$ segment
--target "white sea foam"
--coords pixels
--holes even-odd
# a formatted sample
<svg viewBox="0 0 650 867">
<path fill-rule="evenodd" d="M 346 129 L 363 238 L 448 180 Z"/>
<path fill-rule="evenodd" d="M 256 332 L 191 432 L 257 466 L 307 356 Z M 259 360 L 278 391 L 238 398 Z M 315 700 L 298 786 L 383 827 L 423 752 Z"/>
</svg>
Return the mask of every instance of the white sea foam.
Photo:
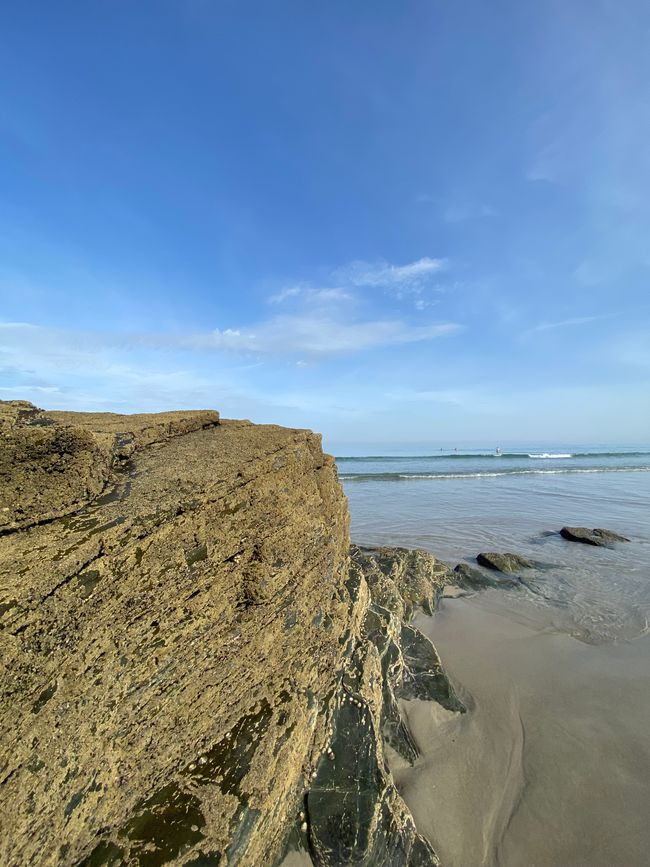
<svg viewBox="0 0 650 867">
<path fill-rule="evenodd" d="M 625 473 L 650 472 L 650 466 L 643 466 L 639 467 L 614 467 L 546 469 L 532 470 L 528 469 L 514 470 L 508 470 L 500 472 L 448 473 L 371 473 L 343 474 L 339 475 L 339 481 L 354 481 L 358 482 L 377 481 L 433 479 L 431 480 L 460 479 L 539 475 L 557 475 L 611 473 Z"/>
<path fill-rule="evenodd" d="M 454 473 L 420 474 L 398 474 L 397 477 L 403 479 L 449 479 L 495 477 L 529 475 L 581 474 L 602 473 L 633 472 L 650 472 L 650 467 L 627 468 L 581 468 L 537 470 L 515 470 L 500 472 Z M 352 476 L 347 478 L 352 479 L 356 477 Z"/>
<path fill-rule="evenodd" d="M 539 454 L 529 454 L 528 457 L 534 459 L 564 459 L 573 457 L 573 455 L 568 453 L 543 453 Z"/>
</svg>

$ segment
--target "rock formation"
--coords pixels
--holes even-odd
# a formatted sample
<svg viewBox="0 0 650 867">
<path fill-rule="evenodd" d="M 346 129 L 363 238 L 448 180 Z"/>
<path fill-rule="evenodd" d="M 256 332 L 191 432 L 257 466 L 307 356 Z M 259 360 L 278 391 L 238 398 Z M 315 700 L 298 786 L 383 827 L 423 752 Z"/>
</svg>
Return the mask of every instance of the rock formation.
<svg viewBox="0 0 650 867">
<path fill-rule="evenodd" d="M 484 552 L 478 554 L 476 559 L 479 564 L 487 568 L 508 574 L 516 573 L 522 569 L 531 568 L 533 564 L 525 558 L 517 554 L 509 553 Z"/>
<path fill-rule="evenodd" d="M 466 563 L 459 563 L 454 567 L 453 574 L 456 583 L 462 588 L 470 590 L 479 590 L 494 587 L 510 587 L 519 586 L 520 582 L 516 577 L 508 576 L 500 574 L 495 575 L 494 572 L 499 570 L 492 569 L 492 574 L 471 567 Z"/>
<path fill-rule="evenodd" d="M 604 547 L 614 542 L 629 542 L 629 539 L 619 534 L 612 531 L 600 528 L 565 527 L 560 530 L 561 535 L 567 540 L 595 546 Z"/>
<path fill-rule="evenodd" d="M 413 761 L 418 749 L 399 714 L 398 698 L 435 699 L 451 710 L 464 710 L 446 679 L 433 645 L 407 622 L 418 605 L 431 612 L 448 577 L 448 569 L 424 552 L 349 549 L 347 506 L 333 464 L 312 432 L 220 420 L 214 411 L 131 416 L 43 412 L 23 402 L 0 403 L 0 645 L 1 651 L 0 864 L 89 865 L 272 865 L 288 844 L 305 847 L 316 865 L 432 865 L 438 862 L 394 787 L 383 754 L 385 742 Z"/>
</svg>

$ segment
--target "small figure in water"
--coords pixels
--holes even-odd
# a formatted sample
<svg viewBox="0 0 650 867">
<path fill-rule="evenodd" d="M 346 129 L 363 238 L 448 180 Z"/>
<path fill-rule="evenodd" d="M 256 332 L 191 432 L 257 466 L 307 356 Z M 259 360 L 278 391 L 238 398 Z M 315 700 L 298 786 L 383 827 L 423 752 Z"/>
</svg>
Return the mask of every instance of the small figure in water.
<svg viewBox="0 0 650 867">
<path fill-rule="evenodd" d="M 501 449 L 498 447 L 496 447 L 495 451 L 495 455 L 498 456 L 500 456 L 502 453 Z"/>
</svg>

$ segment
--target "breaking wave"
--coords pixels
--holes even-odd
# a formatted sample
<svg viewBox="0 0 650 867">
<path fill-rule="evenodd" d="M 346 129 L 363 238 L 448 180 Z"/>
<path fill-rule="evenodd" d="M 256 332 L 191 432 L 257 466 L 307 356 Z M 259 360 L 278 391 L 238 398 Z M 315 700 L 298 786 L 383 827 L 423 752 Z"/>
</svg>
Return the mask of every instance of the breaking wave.
<svg viewBox="0 0 650 867">
<path fill-rule="evenodd" d="M 489 472 L 478 472 L 456 473 L 450 472 L 428 473 L 388 473 L 384 472 L 372 473 L 344 473 L 339 475 L 340 481 L 386 481 L 456 479 L 481 478 L 528 475 L 580 474 L 595 473 L 642 472 L 650 472 L 650 466 L 630 466 L 625 467 L 572 468 L 535 470 L 531 469 L 517 469 Z"/>
<path fill-rule="evenodd" d="M 528 454 L 528 457 L 532 459 L 564 459 L 568 458 L 577 457 L 579 456 L 567 453 L 543 453 L 541 454 Z"/>
<path fill-rule="evenodd" d="M 525 452 L 515 453 L 505 453 L 498 455 L 493 452 L 459 453 L 450 453 L 446 452 L 430 455 L 397 455 L 337 456 L 336 461 L 355 462 L 375 461 L 396 462 L 415 460 L 457 460 L 470 459 L 475 460 L 499 458 L 504 459 L 529 459 L 608 458 L 650 457 L 650 452 L 646 451 L 596 452 L 554 453 L 529 453 Z"/>
</svg>

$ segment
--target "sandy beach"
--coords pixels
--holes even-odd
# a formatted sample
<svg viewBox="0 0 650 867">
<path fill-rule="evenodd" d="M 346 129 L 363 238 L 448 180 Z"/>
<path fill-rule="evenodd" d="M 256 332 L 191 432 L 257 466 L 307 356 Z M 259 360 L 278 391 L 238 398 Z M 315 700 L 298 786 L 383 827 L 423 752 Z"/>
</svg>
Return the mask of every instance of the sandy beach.
<svg viewBox="0 0 650 867">
<path fill-rule="evenodd" d="M 492 592 L 443 602 L 433 619 L 420 614 L 415 623 L 434 641 L 457 692 L 469 708 L 461 717 L 428 702 L 403 702 L 403 709 L 423 755 L 412 768 L 391 754 L 393 776 L 421 831 L 429 838 L 447 867 L 522 867 L 645 865 L 650 844 L 649 809 L 650 739 L 646 731 L 650 712 L 650 640 L 647 635 L 631 643 L 593 646 L 556 631 L 537 611 L 533 618 L 511 594 Z"/>
</svg>

